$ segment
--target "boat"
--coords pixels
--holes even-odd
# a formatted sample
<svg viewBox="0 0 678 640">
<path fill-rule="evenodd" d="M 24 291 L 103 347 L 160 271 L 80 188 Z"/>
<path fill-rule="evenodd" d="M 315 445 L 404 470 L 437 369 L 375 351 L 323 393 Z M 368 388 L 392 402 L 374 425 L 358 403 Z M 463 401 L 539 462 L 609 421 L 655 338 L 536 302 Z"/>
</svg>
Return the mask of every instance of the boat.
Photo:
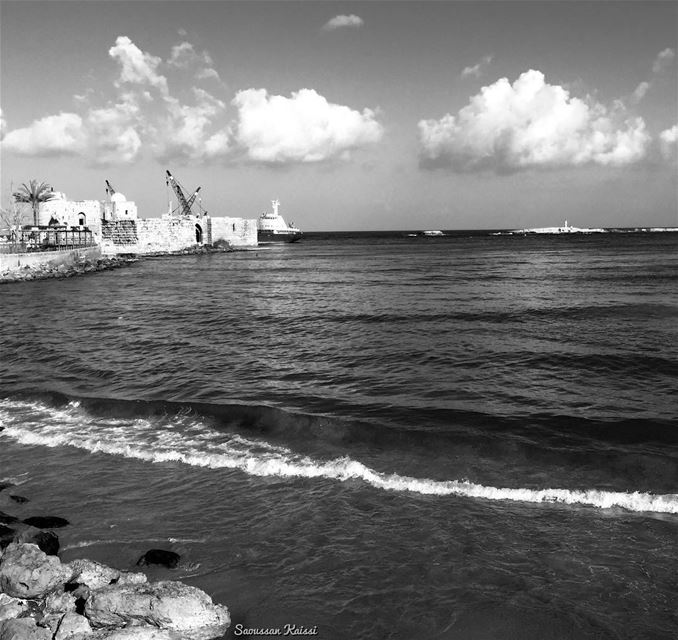
<svg viewBox="0 0 678 640">
<path fill-rule="evenodd" d="M 301 238 L 303 234 L 299 228 L 294 227 L 294 223 L 287 224 L 279 212 L 280 201 L 276 199 L 271 201 L 272 205 L 272 212 L 265 212 L 259 217 L 257 227 L 259 244 L 277 243 L 284 242 L 289 243 L 297 241 Z"/>
<path fill-rule="evenodd" d="M 429 237 L 437 237 L 444 236 L 443 232 L 439 230 L 425 230 L 424 232 L 423 230 L 423 235 Z"/>
</svg>

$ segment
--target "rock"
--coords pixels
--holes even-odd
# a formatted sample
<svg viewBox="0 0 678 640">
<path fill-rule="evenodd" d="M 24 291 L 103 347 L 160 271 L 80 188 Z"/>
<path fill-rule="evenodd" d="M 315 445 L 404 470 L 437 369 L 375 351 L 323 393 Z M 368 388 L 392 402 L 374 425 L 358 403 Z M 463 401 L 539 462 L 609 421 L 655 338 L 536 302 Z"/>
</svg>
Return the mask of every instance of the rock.
<svg viewBox="0 0 678 640">
<path fill-rule="evenodd" d="M 63 617 L 60 622 L 56 632 L 54 636 L 54 640 L 64 640 L 72 638 L 78 634 L 91 634 L 92 630 L 88 620 L 84 617 L 74 612 L 68 612 Z"/>
<path fill-rule="evenodd" d="M 68 640 L 194 640 L 189 636 L 183 636 L 176 632 L 172 632 L 148 626 L 135 626 L 130 628 L 117 629 L 110 631 L 100 631 L 88 636 L 73 636 Z"/>
<path fill-rule="evenodd" d="M 42 529 L 60 528 L 71 524 L 66 519 L 54 516 L 37 516 L 33 517 L 30 517 L 23 520 L 24 523 L 34 527 Z"/>
<path fill-rule="evenodd" d="M 223 634 L 231 623 L 227 607 L 213 604 L 208 595 L 195 587 L 172 581 L 165 581 L 152 584 L 119 586 L 113 585 L 93 591 L 85 606 L 85 614 L 94 628 L 144 624 L 151 625 L 167 630 L 184 632 L 184 637 L 209 639 Z"/>
<path fill-rule="evenodd" d="M 55 592 L 47 595 L 44 602 L 43 609 L 46 615 L 57 613 L 62 614 L 70 612 L 75 612 L 76 608 L 76 600 L 72 593 L 62 592 Z"/>
<path fill-rule="evenodd" d="M 160 549 L 151 549 L 141 556 L 137 562 L 137 565 L 159 564 L 169 568 L 174 568 L 177 566 L 180 559 L 180 555 L 174 552 Z"/>
<path fill-rule="evenodd" d="M 36 544 L 45 554 L 52 556 L 57 556 L 60 547 L 58 535 L 51 531 L 41 531 L 33 536 L 27 542 Z"/>
<path fill-rule="evenodd" d="M 19 521 L 19 519 L 6 513 L 2 511 L 0 511 L 0 523 L 5 524 L 11 524 Z"/>
<path fill-rule="evenodd" d="M 0 491 L 2 491 L 8 488 L 15 486 L 13 483 L 9 482 L 0 482 Z M 4 430 L 4 427 L 0 427 L 0 431 Z"/>
<path fill-rule="evenodd" d="M 76 583 L 81 585 L 85 585 L 91 589 L 96 589 L 113 584 L 123 585 L 147 583 L 147 577 L 142 573 L 134 573 L 116 570 L 105 565 L 86 559 L 77 559 L 66 565 L 72 572 L 72 577 L 69 583 Z"/>
<path fill-rule="evenodd" d="M 31 544 L 35 544 L 44 552 L 48 555 L 57 555 L 59 548 L 59 540 L 57 535 L 50 531 L 45 532 L 35 527 L 22 523 L 17 523 L 14 525 L 15 533 L 13 539 L 14 542 L 18 542 Z"/>
<path fill-rule="evenodd" d="M 10 493 L 9 497 L 10 499 L 19 504 L 24 504 L 30 501 L 29 500 L 29 499 L 22 496 L 16 495 L 11 495 Z"/>
<path fill-rule="evenodd" d="M 26 604 L 23 600 L 9 596 L 5 594 L 0 594 L 0 621 L 16 618 L 26 610 Z"/>
<path fill-rule="evenodd" d="M 0 561 L 0 590 L 11 596 L 22 598 L 33 598 L 43 596 L 68 580 L 71 575 L 70 570 L 62 566 L 60 560 L 54 556 L 48 556 L 34 544 L 11 543 L 5 550 Z"/>
<path fill-rule="evenodd" d="M 3 549 L 5 547 L 13 540 L 16 533 L 15 529 L 8 527 L 4 525 L 0 524 L 0 549 Z"/>
<path fill-rule="evenodd" d="M 18 619 L 7 620 L 0 622 L 0 640 L 51 640 L 52 636 L 50 631 L 42 627 L 38 627 L 35 621 L 31 618 L 22 618 Z"/>
</svg>

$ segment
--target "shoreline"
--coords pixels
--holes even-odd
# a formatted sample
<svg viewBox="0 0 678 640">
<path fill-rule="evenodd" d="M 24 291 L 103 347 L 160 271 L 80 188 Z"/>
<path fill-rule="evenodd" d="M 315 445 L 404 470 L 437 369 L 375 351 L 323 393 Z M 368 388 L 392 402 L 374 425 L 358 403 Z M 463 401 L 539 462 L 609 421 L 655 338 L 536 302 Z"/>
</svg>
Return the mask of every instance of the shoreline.
<svg viewBox="0 0 678 640">
<path fill-rule="evenodd" d="M 133 570 L 122 570 L 84 558 L 63 562 L 59 556 L 60 546 L 58 536 L 54 531 L 71 525 L 66 519 L 55 516 L 34 516 L 23 519 L 0 510 L 0 639 L 16 640 L 220 640 L 232 624 L 228 607 L 213 602 L 211 597 L 202 590 L 178 580 L 150 580 L 144 567 L 159 566 L 171 570 L 178 566 L 180 554 L 164 549 L 149 549 L 139 558 Z M 0 490 L 21 508 L 31 502 L 29 498 L 8 493 L 15 485 L 11 482 L 0 482 Z"/>
</svg>

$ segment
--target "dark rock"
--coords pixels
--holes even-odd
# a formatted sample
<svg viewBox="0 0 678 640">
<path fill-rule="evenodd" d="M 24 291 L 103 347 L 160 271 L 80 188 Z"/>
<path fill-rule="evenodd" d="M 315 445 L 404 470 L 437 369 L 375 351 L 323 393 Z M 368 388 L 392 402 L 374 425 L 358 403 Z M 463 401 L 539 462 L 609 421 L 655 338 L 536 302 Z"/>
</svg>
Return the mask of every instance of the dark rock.
<svg viewBox="0 0 678 640">
<path fill-rule="evenodd" d="M 4 525 L 0 524 L 0 549 L 4 548 L 13 541 L 16 531 L 13 529 Z"/>
<path fill-rule="evenodd" d="M 22 496 L 14 495 L 9 495 L 10 499 L 19 504 L 24 504 L 30 501 L 26 498 Z"/>
<path fill-rule="evenodd" d="M 70 524 L 69 521 L 63 518 L 54 516 L 35 516 L 23 520 L 24 523 L 41 529 L 58 528 L 66 526 Z"/>
<path fill-rule="evenodd" d="M 42 531 L 38 533 L 31 539 L 26 541 L 36 544 L 46 555 L 57 556 L 60 546 L 58 535 L 51 531 Z"/>
<path fill-rule="evenodd" d="M 15 517 L 0 511 L 0 524 L 9 524 L 14 523 L 19 521 L 19 519 Z"/>
<path fill-rule="evenodd" d="M 160 549 L 151 549 L 141 556 L 137 562 L 137 565 L 142 565 L 155 564 L 162 565 L 168 568 L 176 568 L 180 559 L 180 555 L 174 552 Z"/>
</svg>

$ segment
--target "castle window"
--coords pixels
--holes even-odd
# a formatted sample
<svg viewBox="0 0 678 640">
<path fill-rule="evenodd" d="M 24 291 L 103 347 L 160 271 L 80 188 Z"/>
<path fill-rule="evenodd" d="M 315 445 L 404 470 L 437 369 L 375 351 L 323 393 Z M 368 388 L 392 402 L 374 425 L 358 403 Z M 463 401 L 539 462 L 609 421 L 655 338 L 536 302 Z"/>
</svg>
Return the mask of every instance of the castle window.
<svg viewBox="0 0 678 640">
<path fill-rule="evenodd" d="M 79 226 L 85 226 L 86 222 L 86 216 L 84 212 L 80 212 L 78 215 L 79 219 Z"/>
</svg>

